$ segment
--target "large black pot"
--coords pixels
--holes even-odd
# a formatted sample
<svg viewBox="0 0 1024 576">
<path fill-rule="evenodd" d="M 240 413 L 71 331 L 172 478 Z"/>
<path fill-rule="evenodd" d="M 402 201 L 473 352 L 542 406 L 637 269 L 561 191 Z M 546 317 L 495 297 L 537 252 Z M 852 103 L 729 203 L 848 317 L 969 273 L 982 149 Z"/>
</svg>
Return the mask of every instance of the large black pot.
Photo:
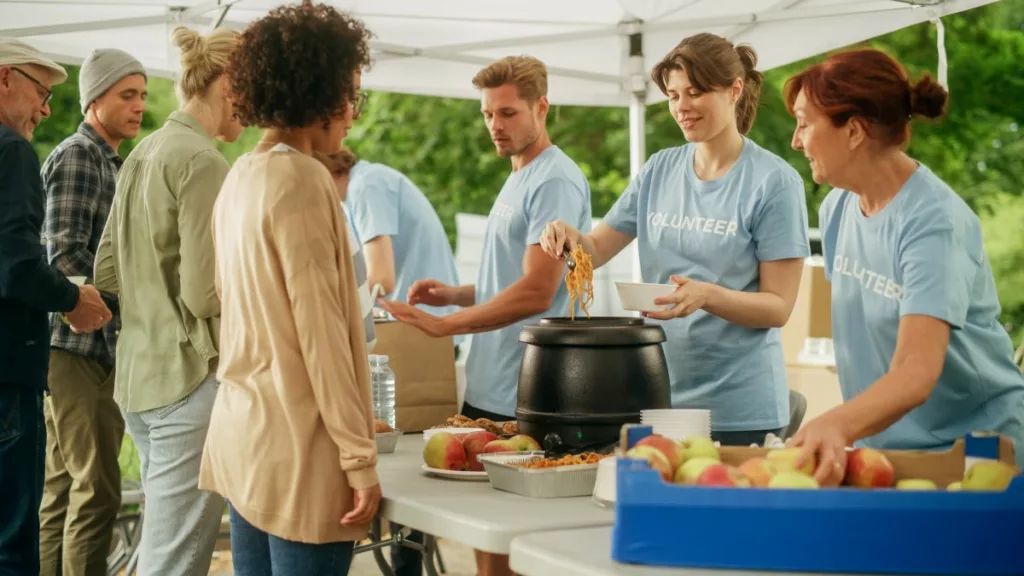
<svg viewBox="0 0 1024 576">
<path fill-rule="evenodd" d="M 519 337 L 525 348 L 519 376 L 516 415 L 519 431 L 540 441 L 545 449 L 557 452 L 615 444 L 622 424 L 640 422 L 642 409 L 671 408 L 669 378 L 662 345 L 666 336 L 660 326 L 645 324 L 642 318 L 626 317 L 595 317 L 571 320 L 567 318 L 547 318 L 523 328 Z"/>
</svg>

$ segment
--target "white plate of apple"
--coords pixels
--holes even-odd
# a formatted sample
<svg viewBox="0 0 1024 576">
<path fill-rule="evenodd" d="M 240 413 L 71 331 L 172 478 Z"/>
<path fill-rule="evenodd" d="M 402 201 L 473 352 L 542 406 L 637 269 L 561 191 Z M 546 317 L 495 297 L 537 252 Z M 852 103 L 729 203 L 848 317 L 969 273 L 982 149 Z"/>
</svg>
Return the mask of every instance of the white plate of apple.
<svg viewBox="0 0 1024 576">
<path fill-rule="evenodd" d="M 448 432 L 433 433 L 424 446 L 423 455 L 424 462 L 421 468 L 424 472 L 449 479 L 460 480 L 487 480 L 487 474 L 477 458 L 478 454 L 501 452 L 525 452 L 541 450 L 537 441 L 528 436 L 520 434 L 504 439 L 486 430 L 478 430 L 464 434 L 455 434 Z"/>
</svg>

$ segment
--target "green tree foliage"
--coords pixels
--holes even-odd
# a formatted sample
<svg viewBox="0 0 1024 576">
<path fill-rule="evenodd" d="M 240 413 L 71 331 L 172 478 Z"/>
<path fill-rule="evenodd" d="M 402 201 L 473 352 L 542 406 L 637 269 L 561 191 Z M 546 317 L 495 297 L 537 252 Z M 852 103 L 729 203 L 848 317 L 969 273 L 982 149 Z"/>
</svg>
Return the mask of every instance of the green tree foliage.
<svg viewBox="0 0 1024 576">
<path fill-rule="evenodd" d="M 949 115 L 940 123 L 916 123 L 909 152 L 940 175 L 979 213 L 984 225 L 988 253 L 994 269 L 1008 327 L 1017 332 L 1024 323 L 1024 240 L 1024 200 L 1020 191 L 1024 176 L 1024 0 L 1005 0 L 944 19 L 951 95 Z M 430 198 L 454 243 L 454 215 L 459 212 L 486 214 L 509 171 L 509 161 L 497 157 L 486 132 L 477 101 L 375 93 L 346 141 L 361 157 L 395 167 L 410 176 Z M 548 126 L 553 140 L 577 161 L 591 181 L 594 215 L 603 217 L 629 181 L 628 112 L 624 109 L 556 106 L 551 109 Z M 817 226 L 817 207 L 829 189 L 812 183 L 805 158 L 790 148 L 793 122 L 786 111 L 782 96 L 785 79 L 801 68 L 823 57 L 816 57 L 767 72 L 752 139 L 788 160 L 805 178 L 811 224 Z M 894 54 L 916 78 L 926 72 L 934 74 L 937 66 L 936 27 L 926 23 L 889 34 L 866 43 Z M 35 145 L 43 157 L 81 121 L 77 97 L 77 69 L 69 66 L 70 80 L 56 89 L 53 104 L 54 116 L 38 128 Z M 647 154 L 685 142 L 663 103 L 647 108 Z M 169 80 L 153 79 L 149 83 L 150 99 L 140 138 L 158 127 L 177 104 Z M 259 131 L 250 128 L 236 143 L 219 146 L 232 162 L 258 142 Z M 125 142 L 120 153 L 127 154 L 133 143 Z"/>
</svg>

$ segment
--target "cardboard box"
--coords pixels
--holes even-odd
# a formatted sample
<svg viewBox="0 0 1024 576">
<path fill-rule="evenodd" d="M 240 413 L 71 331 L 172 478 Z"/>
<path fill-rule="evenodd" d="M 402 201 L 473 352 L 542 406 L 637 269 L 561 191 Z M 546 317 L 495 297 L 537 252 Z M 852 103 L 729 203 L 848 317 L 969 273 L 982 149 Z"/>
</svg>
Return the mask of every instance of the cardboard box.
<svg viewBox="0 0 1024 576">
<path fill-rule="evenodd" d="M 807 338 L 832 338 L 831 325 L 831 285 L 825 277 L 824 266 L 820 257 L 813 257 L 806 260 L 801 279 L 798 296 L 789 320 L 781 330 L 785 360 L 788 366 L 798 364 L 797 357 L 802 349 Z"/>
<path fill-rule="evenodd" d="M 812 366 L 792 366 L 787 367 L 788 384 L 790 389 L 802 394 L 807 401 L 807 408 L 802 423 L 805 424 L 844 402 L 837 374 L 831 369 L 826 367 Z"/>
<path fill-rule="evenodd" d="M 373 354 L 387 355 L 396 380 L 396 426 L 404 432 L 421 431 L 444 422 L 446 418 L 455 415 L 458 411 L 453 337 L 434 338 L 414 327 L 394 321 L 376 321 L 375 326 L 377 341 Z"/>
</svg>

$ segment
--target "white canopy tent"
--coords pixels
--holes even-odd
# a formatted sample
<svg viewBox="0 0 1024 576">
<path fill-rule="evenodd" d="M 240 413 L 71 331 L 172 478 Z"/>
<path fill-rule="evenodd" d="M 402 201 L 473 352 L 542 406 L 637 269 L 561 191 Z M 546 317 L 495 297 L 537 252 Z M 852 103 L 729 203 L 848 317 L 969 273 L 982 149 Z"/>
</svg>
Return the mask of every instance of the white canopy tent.
<svg viewBox="0 0 1024 576">
<path fill-rule="evenodd" d="M 643 106 L 663 98 L 648 80 L 649 69 L 685 35 L 705 30 L 753 45 L 760 55 L 759 68 L 768 69 L 926 21 L 995 1 L 991 0 L 329 0 L 334 5 L 361 18 L 373 32 L 374 67 L 362 80 L 367 89 L 426 95 L 477 98 L 469 80 L 482 65 L 508 54 L 531 54 L 548 64 L 550 100 L 557 104 L 630 107 L 631 171 L 637 172 L 646 158 Z M 0 36 L 19 36 L 62 63 L 78 64 L 96 47 L 117 47 L 135 54 L 154 75 L 173 77 L 177 68 L 177 53 L 169 41 L 171 29 L 180 24 L 202 27 L 221 25 L 240 29 L 282 0 L 0 0 Z M 944 79 L 944 55 L 940 33 L 940 79 Z"/>
</svg>

